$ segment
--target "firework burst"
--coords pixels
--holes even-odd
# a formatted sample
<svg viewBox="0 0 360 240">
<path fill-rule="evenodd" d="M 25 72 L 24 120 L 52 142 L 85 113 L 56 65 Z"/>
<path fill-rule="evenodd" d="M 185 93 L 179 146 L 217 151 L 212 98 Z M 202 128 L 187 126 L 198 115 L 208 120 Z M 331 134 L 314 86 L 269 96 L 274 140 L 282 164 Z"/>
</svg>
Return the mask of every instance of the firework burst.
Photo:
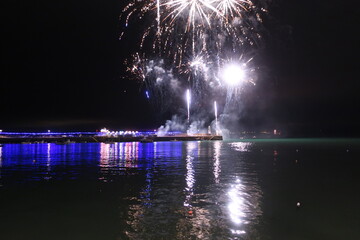
<svg viewBox="0 0 360 240">
<path fill-rule="evenodd" d="M 123 9 L 120 19 L 124 27 L 124 31 L 120 34 L 121 38 L 126 37 L 126 32 L 133 26 L 141 26 L 143 34 L 138 38 L 139 50 L 128 63 L 128 71 L 137 77 L 153 98 L 157 98 L 157 106 L 165 103 L 170 97 L 174 97 L 177 88 L 180 92 L 188 88 L 192 89 L 192 102 L 203 101 L 207 98 L 222 94 L 229 96 L 229 91 L 233 93 L 244 87 L 244 83 L 250 83 L 255 84 L 254 78 L 255 68 L 250 66 L 252 62 L 250 57 L 245 61 L 247 53 L 253 50 L 261 36 L 257 26 L 262 22 L 262 14 L 267 12 L 261 1 L 243 0 L 132 0 Z"/>
<path fill-rule="evenodd" d="M 124 33 L 132 21 L 137 25 L 140 21 L 144 28 L 144 33 L 141 38 L 139 44 L 140 51 L 147 52 L 172 60 L 172 64 L 178 67 L 189 59 L 201 52 L 211 55 L 217 55 L 221 54 L 224 48 L 230 48 L 234 51 L 254 44 L 260 36 L 254 25 L 254 21 L 261 21 L 260 13 L 261 9 L 252 2 L 248 0 L 145 0 L 141 1 L 137 0 L 133 0 L 124 8 L 120 17 L 125 26 Z M 151 44 L 145 44 L 148 40 Z M 147 21 L 153 19 L 157 21 Z M 124 37 L 123 32 L 120 37 Z"/>
</svg>

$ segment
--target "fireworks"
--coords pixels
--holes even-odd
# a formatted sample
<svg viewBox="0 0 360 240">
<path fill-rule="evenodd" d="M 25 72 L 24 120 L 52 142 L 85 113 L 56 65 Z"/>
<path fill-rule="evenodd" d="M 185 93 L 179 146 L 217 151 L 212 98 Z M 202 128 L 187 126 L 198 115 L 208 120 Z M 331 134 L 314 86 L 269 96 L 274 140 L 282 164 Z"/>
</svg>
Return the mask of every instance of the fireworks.
<svg viewBox="0 0 360 240">
<path fill-rule="evenodd" d="M 145 30 L 139 42 L 139 48 L 143 51 L 172 60 L 172 64 L 179 67 L 189 61 L 192 56 L 202 53 L 214 57 L 216 56 L 227 57 L 222 55 L 228 51 L 239 52 L 248 45 L 254 45 L 258 38 L 260 37 L 253 23 L 255 21 L 261 22 L 261 18 L 259 12 L 263 11 L 249 0 L 142 0 L 133 0 L 124 8 L 120 18 L 124 23 L 125 29 L 129 27 L 132 19 L 137 26 L 140 21 Z M 121 37 L 125 36 L 122 32 Z"/>
<path fill-rule="evenodd" d="M 162 5 L 170 10 L 166 18 L 170 18 L 171 25 L 179 16 L 184 15 L 187 20 L 187 25 L 185 29 L 187 31 L 192 27 L 194 28 L 197 20 L 202 24 L 207 24 L 211 26 L 210 20 L 213 13 L 219 13 L 217 9 L 213 6 L 214 0 L 171 0 L 166 2 Z"/>
<path fill-rule="evenodd" d="M 119 35 L 123 38 L 127 36 L 126 32 L 128 28 L 141 26 L 143 33 L 138 41 L 139 47 L 139 52 L 134 54 L 132 62 L 128 62 L 128 70 L 143 82 L 146 89 L 146 96 L 161 104 L 169 103 L 169 98 L 175 98 L 181 96 L 175 92 L 180 93 L 187 89 L 187 102 L 188 122 L 190 117 L 190 88 L 193 105 L 192 111 L 197 111 L 196 106 L 202 106 L 199 102 L 209 100 L 208 97 L 218 97 L 225 94 L 228 88 L 242 88 L 245 83 L 254 83 L 254 67 L 250 67 L 252 58 L 245 55 L 256 46 L 261 36 L 257 26 L 262 22 L 261 15 L 267 12 L 261 1 L 251 0 L 132 0 L 123 9 L 120 20 L 124 25 L 124 31 Z M 240 59 L 235 61 L 230 59 Z"/>
<path fill-rule="evenodd" d="M 221 14 L 227 21 L 237 16 L 242 16 L 242 13 L 248 11 L 253 5 L 254 4 L 250 1 L 244 0 L 221 0 L 217 1 L 214 1 L 217 3 L 217 7 L 216 7 Z"/>
<path fill-rule="evenodd" d="M 217 104 L 215 100 L 214 102 L 214 108 L 215 122 L 215 132 L 217 136 L 218 133 L 218 117 L 217 108 Z"/>
<path fill-rule="evenodd" d="M 246 76 L 245 71 L 243 66 L 232 63 L 226 66 L 225 67 L 223 71 L 222 76 L 223 80 L 228 84 L 232 86 L 238 85 L 246 79 Z"/>
<path fill-rule="evenodd" d="M 187 114 L 188 124 L 190 121 L 190 100 L 191 102 L 190 90 L 188 89 L 186 93 L 187 107 Z"/>
</svg>

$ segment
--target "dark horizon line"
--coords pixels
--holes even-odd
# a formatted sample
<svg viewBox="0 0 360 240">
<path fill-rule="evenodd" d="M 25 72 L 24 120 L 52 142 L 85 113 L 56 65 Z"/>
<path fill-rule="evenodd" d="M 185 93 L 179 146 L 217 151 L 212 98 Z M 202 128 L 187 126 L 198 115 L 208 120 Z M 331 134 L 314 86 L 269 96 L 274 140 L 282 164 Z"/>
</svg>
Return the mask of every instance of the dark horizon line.
<svg viewBox="0 0 360 240">
<path fill-rule="evenodd" d="M 230 138 L 239 139 L 243 138 L 244 139 L 250 139 L 283 138 L 283 139 L 290 138 L 360 138 L 360 133 L 357 131 L 351 133 L 347 132 L 340 133 L 336 132 L 323 132 L 311 133 L 295 131 L 291 132 L 280 132 L 280 134 L 275 135 L 271 132 L 263 133 L 264 130 L 256 131 L 248 130 L 250 131 L 233 131 L 229 133 Z M 90 129 L 84 130 L 86 129 L 78 130 L 70 129 L 64 130 L 66 129 L 54 131 L 49 129 L 50 133 L 46 130 L 42 129 L 26 129 L 28 130 L 20 129 L 16 130 L 12 129 L 1 129 L 0 135 L 6 135 L 6 133 L 15 133 L 19 134 L 24 133 L 44 133 L 48 134 L 71 133 L 77 132 L 78 133 L 93 133 L 100 132 L 101 129 Z M 109 130 L 114 131 L 137 131 L 142 132 L 151 131 L 155 131 L 159 128 L 136 129 L 132 128 L 124 129 L 113 129 L 109 128 Z"/>
</svg>

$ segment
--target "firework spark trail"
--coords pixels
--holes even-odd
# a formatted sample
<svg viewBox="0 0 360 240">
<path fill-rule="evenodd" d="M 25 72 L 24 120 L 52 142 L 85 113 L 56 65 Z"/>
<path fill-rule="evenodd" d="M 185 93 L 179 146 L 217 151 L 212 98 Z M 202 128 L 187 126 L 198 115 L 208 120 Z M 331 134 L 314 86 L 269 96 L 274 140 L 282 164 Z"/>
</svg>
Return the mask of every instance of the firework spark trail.
<svg viewBox="0 0 360 240">
<path fill-rule="evenodd" d="M 229 18 L 233 18 L 236 16 L 242 16 L 242 12 L 244 11 L 248 11 L 249 9 L 253 4 L 251 1 L 247 0 L 219 0 L 221 1 L 216 1 L 217 5 L 216 7 L 219 13 L 221 13 L 221 16 L 225 18 L 228 22 Z"/>
<path fill-rule="evenodd" d="M 185 30 L 189 31 L 192 26 L 194 28 L 196 19 L 200 19 L 204 25 L 204 21 L 211 27 L 211 22 L 210 18 L 212 13 L 216 13 L 220 14 L 217 9 L 213 6 L 214 0 L 171 0 L 163 4 L 164 6 L 168 7 L 169 11 L 168 15 L 164 19 L 170 18 L 171 25 L 178 18 L 180 14 L 187 10 L 187 26 Z"/>
<path fill-rule="evenodd" d="M 218 118 L 217 107 L 217 103 L 218 102 L 214 101 L 214 108 L 215 122 L 215 132 L 217 136 L 218 133 Z"/>
<path fill-rule="evenodd" d="M 160 22 L 161 18 L 160 17 L 160 0 L 157 0 L 157 19 L 158 31 L 158 35 L 160 35 L 160 29 L 161 31 Z"/>
<path fill-rule="evenodd" d="M 231 101 L 242 86 L 228 88 L 222 78 L 221 73 L 228 63 L 234 62 L 246 68 L 245 72 L 246 78 L 243 82 L 256 84 L 253 76 L 255 67 L 251 67 L 251 57 L 242 57 L 255 47 L 261 36 L 256 26 L 262 22 L 261 16 L 268 11 L 261 4 L 268 0 L 131 0 L 129 4 L 124 7 L 119 20 L 124 23 L 124 31 L 119 35 L 122 39 L 126 38 L 126 31 L 130 28 L 132 23 L 136 26 L 142 26 L 143 32 L 139 42 L 139 53 L 134 54 L 133 67 L 128 67 L 129 72 L 142 81 L 152 97 L 151 100 L 157 97 L 163 99 L 166 89 L 164 83 L 159 89 L 158 76 L 152 71 L 148 71 L 149 66 L 164 61 L 160 66 L 168 72 L 177 75 L 182 83 L 180 87 L 191 88 L 193 102 L 204 99 L 203 95 L 209 96 L 222 95 L 226 92 L 226 102 Z M 190 117 L 188 100 L 188 121 Z M 194 104 L 192 112 L 197 110 Z M 239 59 L 234 61 L 231 59 Z"/>
<path fill-rule="evenodd" d="M 153 12 L 155 11 L 157 26 L 154 33 L 157 37 L 160 51 L 167 49 L 168 55 L 174 57 L 179 48 L 183 48 L 181 55 L 187 52 L 188 46 L 192 50 L 191 54 L 195 54 L 195 45 L 199 45 L 198 40 L 202 40 L 201 46 L 206 50 L 207 46 L 207 41 L 213 41 L 217 34 L 216 29 L 223 29 L 220 31 L 226 31 L 226 38 L 231 39 L 235 45 L 242 45 L 247 41 L 251 41 L 251 39 L 260 37 L 256 31 L 251 32 L 251 27 L 247 26 L 249 24 L 243 16 L 247 13 L 252 13 L 260 22 L 261 18 L 259 13 L 255 11 L 254 4 L 249 0 L 152 0 L 148 0 L 140 1 L 134 0 L 124 8 L 121 18 L 125 20 L 126 28 L 130 23 L 130 19 L 140 19 L 149 18 L 154 15 Z M 153 39 L 149 31 L 141 39 Z M 248 36 L 250 31 L 253 37 Z M 207 38 L 203 35 L 212 35 Z M 234 25 L 234 21 L 238 22 Z M 139 47 L 143 48 L 143 44 Z"/>
<path fill-rule="evenodd" d="M 187 110 L 188 118 L 187 116 L 188 122 L 189 124 L 190 122 L 190 102 L 191 100 L 190 91 L 188 88 L 186 93 L 187 105 Z"/>
</svg>

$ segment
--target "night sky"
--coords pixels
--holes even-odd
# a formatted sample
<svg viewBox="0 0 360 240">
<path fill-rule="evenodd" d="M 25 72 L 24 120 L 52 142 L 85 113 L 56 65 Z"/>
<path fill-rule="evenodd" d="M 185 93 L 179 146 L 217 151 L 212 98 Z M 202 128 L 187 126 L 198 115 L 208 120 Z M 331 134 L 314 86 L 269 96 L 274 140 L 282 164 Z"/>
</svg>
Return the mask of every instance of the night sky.
<svg viewBox="0 0 360 240">
<path fill-rule="evenodd" d="M 137 48 L 129 36 L 125 41 L 118 41 L 122 26 L 118 19 L 125 1 L 119 0 L 100 1 L 100 0 L 51 1 L 37 0 L 4 0 L 2 11 L 1 77 L 0 114 L 0 129 L 7 130 L 95 130 L 104 127 L 115 129 L 151 129 L 159 127 L 166 119 L 159 119 L 155 109 L 148 103 L 142 90 L 137 82 L 126 77 L 124 61 Z M 263 41 L 254 60 L 259 68 L 258 73 L 259 77 L 258 84 L 245 94 L 241 117 L 238 123 L 241 129 L 257 130 L 278 128 L 289 136 L 360 136 L 360 99 L 359 94 L 360 86 L 358 74 L 359 68 L 360 21 L 359 4 L 354 1 L 295 1 L 275 0 L 269 3 L 269 15 L 264 18 Z M 141 26 L 131 26 L 133 32 L 142 31 Z"/>
</svg>

